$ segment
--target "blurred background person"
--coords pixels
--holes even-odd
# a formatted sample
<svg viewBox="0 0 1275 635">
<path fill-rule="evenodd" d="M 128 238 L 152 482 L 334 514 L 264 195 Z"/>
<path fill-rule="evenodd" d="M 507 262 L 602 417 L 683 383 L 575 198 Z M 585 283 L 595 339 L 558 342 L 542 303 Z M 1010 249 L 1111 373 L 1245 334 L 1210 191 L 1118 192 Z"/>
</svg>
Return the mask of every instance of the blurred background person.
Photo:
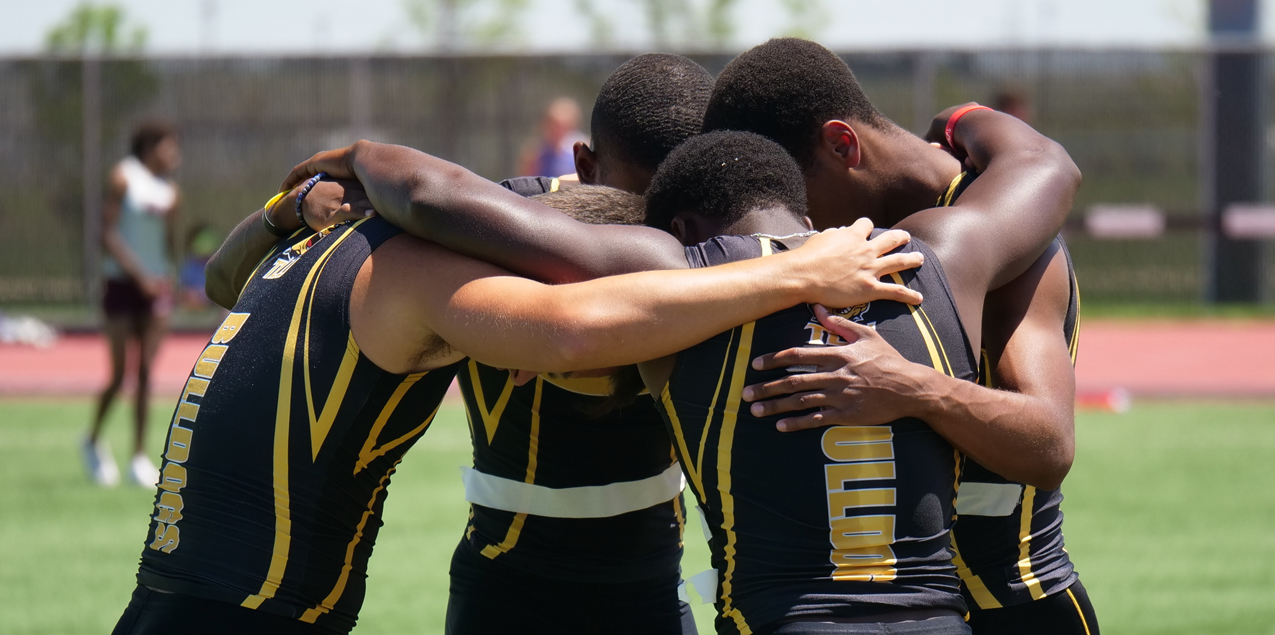
<svg viewBox="0 0 1275 635">
<path fill-rule="evenodd" d="M 136 388 L 133 453 L 128 474 L 135 484 L 153 487 L 159 475 L 155 465 L 145 453 L 145 442 L 151 365 L 166 330 L 173 303 L 171 283 L 175 230 L 181 193 L 170 177 L 182 162 L 177 129 L 167 122 L 151 121 L 139 125 L 132 135 L 130 154 L 114 166 L 109 177 L 109 190 L 102 209 L 102 232 L 104 288 L 104 330 L 110 349 L 111 372 L 108 384 L 100 395 L 92 424 L 81 451 L 89 477 L 102 486 L 113 486 L 119 482 L 119 471 L 105 442 L 100 437 L 102 425 L 122 386 L 130 349 L 135 360 Z"/>
<path fill-rule="evenodd" d="M 1028 124 L 1033 124 L 1034 112 L 1030 98 L 1026 92 L 1015 88 L 1004 88 L 996 94 L 992 106 L 996 110 L 1009 114 Z"/>
<path fill-rule="evenodd" d="M 560 97 L 553 100 L 546 109 L 541 123 L 541 136 L 533 145 L 529 144 L 520 157 L 517 171 L 520 176 L 558 176 L 575 173 L 573 146 L 577 142 L 588 142 L 588 136 L 580 130 L 581 109 L 575 100 L 567 97 Z"/>
<path fill-rule="evenodd" d="M 204 310 L 213 306 L 205 291 L 205 267 L 223 240 L 223 236 L 204 223 L 198 223 L 187 232 L 183 261 L 178 273 L 179 288 L 178 305 L 181 309 L 196 311 Z"/>
</svg>

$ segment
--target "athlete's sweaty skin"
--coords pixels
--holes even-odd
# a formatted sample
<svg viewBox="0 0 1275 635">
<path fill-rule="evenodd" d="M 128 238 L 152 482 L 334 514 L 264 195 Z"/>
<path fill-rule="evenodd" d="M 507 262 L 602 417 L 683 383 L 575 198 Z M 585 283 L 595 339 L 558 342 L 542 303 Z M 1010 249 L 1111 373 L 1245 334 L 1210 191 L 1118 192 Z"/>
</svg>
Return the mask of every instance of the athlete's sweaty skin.
<svg viewBox="0 0 1275 635">
<path fill-rule="evenodd" d="M 587 225 L 507 191 L 456 165 L 408 148 L 362 141 L 346 148 L 320 153 L 295 168 L 283 184 L 289 188 L 322 171 L 338 178 L 358 178 L 379 213 L 411 233 L 426 236 L 461 253 L 488 260 L 518 274 L 541 280 L 571 281 L 639 270 L 686 267 L 681 242 L 670 234 L 648 228 Z M 955 300 L 973 344 L 977 349 L 983 302 L 987 290 L 1018 276 L 1038 257 L 1061 227 L 1080 181 L 1074 164 L 1059 146 L 1016 119 L 1001 113 L 980 113 L 961 121 L 972 141 L 965 142 L 972 156 L 982 157 L 985 170 L 961 197 L 961 205 L 923 210 L 904 220 L 910 231 L 923 231 L 936 252 L 949 254 L 956 264 L 943 263 L 957 293 Z M 861 156 L 858 138 L 844 122 L 826 127 L 825 144 L 832 156 L 827 161 L 845 160 L 851 144 L 854 156 Z M 931 156 L 935 169 L 950 172 L 949 181 L 960 171 L 960 161 L 914 137 L 914 142 L 947 158 Z M 1005 231 L 987 232 L 988 225 L 1011 228 Z M 957 254 L 979 254 L 965 259 Z"/>
<path fill-rule="evenodd" d="M 871 224 L 864 221 L 853 227 L 826 233 L 809 242 L 812 246 L 772 263 L 746 263 L 701 271 L 651 272 L 575 284 L 547 285 L 514 276 L 499 268 L 406 235 L 392 237 L 361 266 L 351 299 L 351 320 L 356 340 L 370 359 L 390 372 L 417 372 L 449 364 L 467 355 L 493 366 L 563 372 L 629 364 L 683 348 L 734 325 L 799 301 L 820 298 L 841 302 L 888 298 L 917 303 L 917 294 L 899 286 L 879 282 L 880 275 L 917 266 L 921 259 L 902 254 L 882 256 L 907 240 L 905 232 L 892 232 L 868 241 Z M 231 243 L 213 257 L 209 269 L 239 266 L 222 258 L 242 257 L 242 249 Z M 251 216 L 234 235 L 249 240 Z M 492 189 L 508 192 L 494 183 L 486 182 Z"/>
</svg>

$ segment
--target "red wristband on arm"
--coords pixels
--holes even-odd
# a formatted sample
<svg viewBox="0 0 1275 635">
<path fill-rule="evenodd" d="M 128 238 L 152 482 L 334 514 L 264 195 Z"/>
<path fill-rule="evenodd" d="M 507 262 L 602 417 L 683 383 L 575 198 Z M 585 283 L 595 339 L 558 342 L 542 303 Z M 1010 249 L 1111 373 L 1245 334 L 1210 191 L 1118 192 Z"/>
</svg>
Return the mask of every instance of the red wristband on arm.
<svg viewBox="0 0 1275 635">
<path fill-rule="evenodd" d="M 961 108 L 951 115 L 945 127 L 945 138 L 949 147 L 954 147 L 953 142 L 953 135 L 954 129 L 959 119 L 970 112 L 978 110 L 994 110 L 991 108 L 976 104 L 972 104 Z"/>
</svg>

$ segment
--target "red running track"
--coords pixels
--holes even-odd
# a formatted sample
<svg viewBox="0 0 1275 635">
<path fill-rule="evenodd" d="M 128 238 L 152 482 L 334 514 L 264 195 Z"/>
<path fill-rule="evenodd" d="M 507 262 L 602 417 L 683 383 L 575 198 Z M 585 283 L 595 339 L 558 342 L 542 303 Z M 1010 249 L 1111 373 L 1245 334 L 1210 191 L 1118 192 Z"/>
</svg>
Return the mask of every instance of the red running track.
<svg viewBox="0 0 1275 635">
<path fill-rule="evenodd" d="M 1275 321 L 1094 321 L 1083 323 L 1077 372 L 1078 394 L 1095 394 L 1122 387 L 1135 396 L 1250 397 L 1275 397 Z M 99 335 L 66 335 L 48 350 L 16 345 L 0 345 L 0 395 L 90 395 L 101 389 L 107 379 L 109 360 L 104 340 Z M 208 335 L 179 334 L 170 336 L 159 351 L 153 375 L 155 394 L 179 393 L 195 360 L 207 341 Z"/>
</svg>

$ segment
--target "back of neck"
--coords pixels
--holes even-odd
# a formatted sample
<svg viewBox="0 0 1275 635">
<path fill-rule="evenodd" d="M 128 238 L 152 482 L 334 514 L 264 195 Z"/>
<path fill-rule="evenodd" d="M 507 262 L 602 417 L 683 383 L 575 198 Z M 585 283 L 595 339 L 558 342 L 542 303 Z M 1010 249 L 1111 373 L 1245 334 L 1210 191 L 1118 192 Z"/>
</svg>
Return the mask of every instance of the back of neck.
<svg viewBox="0 0 1275 635">
<path fill-rule="evenodd" d="M 779 236 L 791 235 L 809 231 L 807 226 L 789 210 L 783 207 L 772 207 L 752 211 L 721 229 L 719 235 L 741 235 L 764 234 Z"/>
</svg>

